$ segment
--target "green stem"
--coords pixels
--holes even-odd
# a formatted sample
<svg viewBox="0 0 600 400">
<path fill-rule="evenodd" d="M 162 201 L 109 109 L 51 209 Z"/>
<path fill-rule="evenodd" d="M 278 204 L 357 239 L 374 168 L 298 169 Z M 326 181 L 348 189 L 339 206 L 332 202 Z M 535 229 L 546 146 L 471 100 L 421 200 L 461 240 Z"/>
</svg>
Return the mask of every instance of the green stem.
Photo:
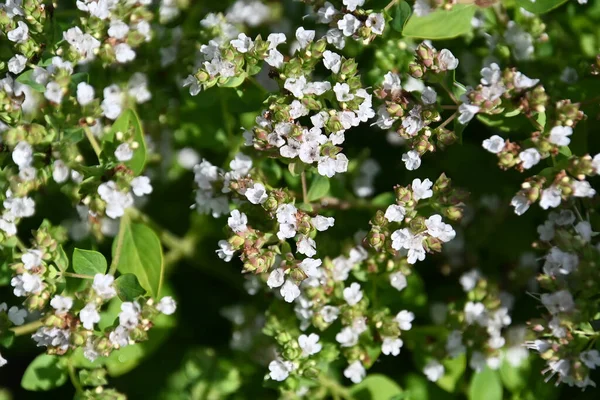
<svg viewBox="0 0 600 400">
<path fill-rule="evenodd" d="M 83 393 L 84 391 L 83 387 L 76 374 L 76 370 L 72 363 L 71 359 L 69 359 L 68 364 L 68 370 L 70 379 L 77 393 Z"/>
<path fill-rule="evenodd" d="M 355 399 L 350 392 L 347 387 L 342 386 L 335 380 L 331 378 L 324 374 L 319 377 L 319 382 L 326 388 L 333 398 L 339 398 L 347 400 L 355 400 Z"/>
<path fill-rule="evenodd" d="M 90 280 L 94 279 L 94 277 L 89 275 L 80 274 L 68 272 L 63 272 L 62 275 L 64 276 L 82 279 L 90 279 Z"/>
<path fill-rule="evenodd" d="M 101 151 L 99 144 L 90 129 L 86 126 L 84 126 L 84 132 L 94 151 L 99 160 L 100 159 Z"/>
<path fill-rule="evenodd" d="M 114 275 L 117 269 L 119 261 L 121 256 L 122 250 L 125 231 L 125 227 L 127 223 L 129 209 L 121 218 L 117 239 L 117 243 L 115 249 L 115 253 L 110 265 L 109 272 L 110 275 Z"/>
<path fill-rule="evenodd" d="M 442 87 L 447 93 L 454 103 L 458 105 L 460 102 L 456 97 L 453 92 L 449 89 L 446 83 L 446 82 L 443 81 L 439 83 Z"/>
<path fill-rule="evenodd" d="M 397 3 L 397 0 L 391 0 L 384 8 L 383 10 L 384 12 L 389 10 L 391 7 Z"/>
<path fill-rule="evenodd" d="M 39 328 L 43 326 L 43 324 L 41 320 L 38 320 L 19 326 L 10 329 L 14 332 L 15 336 L 21 336 L 29 334 L 34 332 Z"/>
<path fill-rule="evenodd" d="M 453 114 L 445 121 L 439 126 L 438 125 L 437 129 L 442 129 L 457 117 L 458 113 L 456 112 Z"/>
<path fill-rule="evenodd" d="M 305 203 L 307 203 L 307 197 L 308 199 L 307 192 L 307 185 L 305 172 L 304 170 L 301 174 L 302 191 L 303 201 Z"/>
</svg>

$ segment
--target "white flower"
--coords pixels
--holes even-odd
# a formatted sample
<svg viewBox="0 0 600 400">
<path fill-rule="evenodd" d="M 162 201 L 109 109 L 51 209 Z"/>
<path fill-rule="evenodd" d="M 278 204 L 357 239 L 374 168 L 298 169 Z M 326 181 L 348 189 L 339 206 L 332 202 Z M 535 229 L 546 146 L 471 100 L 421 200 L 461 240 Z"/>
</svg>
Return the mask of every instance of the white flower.
<svg viewBox="0 0 600 400">
<path fill-rule="evenodd" d="M 553 239 L 555 234 L 554 226 L 553 222 L 548 220 L 544 224 L 537 227 L 537 231 L 540 237 L 540 240 L 545 241 L 549 241 Z"/>
<path fill-rule="evenodd" d="M 339 73 L 341 65 L 341 57 L 340 55 L 329 50 L 325 50 L 323 54 L 323 62 L 325 67 L 335 73 Z"/>
<path fill-rule="evenodd" d="M 89 330 L 93 330 L 94 324 L 100 321 L 100 316 L 96 308 L 95 303 L 88 303 L 79 313 L 79 317 L 82 324 L 85 329 Z"/>
<path fill-rule="evenodd" d="M 120 43 L 115 46 L 115 54 L 117 62 L 122 63 L 126 63 L 135 59 L 136 55 L 136 54 L 132 49 L 127 43 Z"/>
<path fill-rule="evenodd" d="M 405 275 L 400 272 L 391 273 L 389 277 L 391 286 L 395 288 L 396 290 L 401 291 L 405 288 L 407 287 L 407 280 Z"/>
<path fill-rule="evenodd" d="M 442 71 L 447 70 L 452 70 L 456 69 L 460 61 L 454 56 L 450 50 L 446 49 L 442 49 L 438 54 L 438 59 L 440 67 Z"/>
<path fill-rule="evenodd" d="M 458 122 L 464 125 L 471 121 L 476 114 L 480 111 L 480 107 L 476 106 L 477 105 L 465 104 L 464 103 L 460 105 L 458 109 L 459 113 Z"/>
<path fill-rule="evenodd" d="M 571 183 L 571 185 L 573 189 L 573 195 L 576 197 L 593 197 L 596 193 L 596 192 L 587 181 L 578 181 L 576 180 Z"/>
<path fill-rule="evenodd" d="M 16 306 L 12 306 L 8 311 L 8 317 L 11 322 L 15 325 L 18 326 L 23 325 L 28 314 L 26 309 L 20 309 Z"/>
<path fill-rule="evenodd" d="M 133 150 L 129 144 L 127 143 L 121 143 L 117 148 L 114 153 L 114 154 L 118 161 L 123 162 L 130 161 L 133 157 Z"/>
<path fill-rule="evenodd" d="M 126 38 L 127 34 L 129 31 L 129 27 L 127 24 L 120 20 L 113 20 L 110 22 L 110 26 L 107 32 L 109 36 L 109 37 L 121 40 L 122 39 Z"/>
<path fill-rule="evenodd" d="M 33 161 L 33 150 L 32 146 L 28 143 L 20 140 L 14 148 L 12 154 L 12 158 L 15 163 L 19 168 L 23 168 L 31 165 Z"/>
<path fill-rule="evenodd" d="M 541 301 L 543 305 L 547 308 L 550 313 L 554 315 L 563 312 L 568 312 L 572 310 L 575 306 L 573 298 L 569 291 L 565 290 L 561 290 L 553 293 L 545 293 L 541 295 Z"/>
<path fill-rule="evenodd" d="M 7 364 L 7 360 L 5 358 L 4 359 L 0 353 L 0 367 L 2 367 Z"/>
<path fill-rule="evenodd" d="M 308 277 L 319 277 L 320 273 L 318 268 L 322 263 L 323 262 L 319 259 L 305 258 L 299 265 L 298 263 L 298 267 L 302 269 Z"/>
<path fill-rule="evenodd" d="M 61 160 L 55 160 L 52 167 L 52 176 L 55 182 L 59 183 L 63 183 L 68 180 L 70 174 L 70 170 L 68 166 Z"/>
<path fill-rule="evenodd" d="M 400 354 L 401 347 L 403 346 L 403 342 L 400 338 L 384 337 L 382 345 L 382 354 L 396 356 Z"/>
<path fill-rule="evenodd" d="M 391 72 L 389 72 L 384 75 L 384 79 L 382 85 L 384 90 L 389 92 L 393 94 L 393 93 L 397 93 L 401 91 L 402 87 L 401 86 L 401 80 L 399 75 L 395 73 Z"/>
<path fill-rule="evenodd" d="M 433 182 L 428 179 L 422 181 L 419 179 L 415 179 L 412 181 L 413 199 L 417 201 L 428 198 L 432 197 L 433 193 L 431 189 Z"/>
<path fill-rule="evenodd" d="M 350 14 L 345 14 L 343 18 L 338 21 L 337 24 L 338 29 L 342 31 L 343 35 L 348 37 L 353 35 L 357 31 L 361 25 L 361 23 L 354 15 Z"/>
<path fill-rule="evenodd" d="M 176 303 L 172 297 L 170 296 L 164 296 L 157 305 L 156 308 L 158 311 L 166 315 L 172 315 L 176 310 Z"/>
<path fill-rule="evenodd" d="M 540 205 L 543 209 L 554 208 L 559 206 L 561 202 L 561 196 L 562 192 L 557 186 L 551 185 L 549 188 L 542 190 L 540 201 Z"/>
<path fill-rule="evenodd" d="M 462 354 L 466 351 L 466 349 L 462 341 L 462 332 L 458 330 L 454 330 L 450 332 L 447 338 L 445 347 L 449 357 L 453 358 L 457 357 Z"/>
<path fill-rule="evenodd" d="M 56 104 L 60 104 L 62 102 L 63 96 L 63 91 L 61 86 L 56 82 L 52 81 L 47 84 L 45 90 L 44 95 L 46 99 Z"/>
<path fill-rule="evenodd" d="M 234 253 L 235 255 L 235 251 L 233 248 L 230 243 L 225 240 L 219 240 L 218 244 L 220 248 L 215 251 L 220 259 L 224 260 L 226 262 L 230 262 L 233 257 Z"/>
<path fill-rule="evenodd" d="M 126 327 L 119 325 L 109 335 L 109 339 L 112 345 L 118 348 L 119 347 L 124 347 L 128 345 L 130 339 L 129 335 L 129 331 Z"/>
<path fill-rule="evenodd" d="M 21 43 L 26 41 L 29 37 L 29 29 L 27 25 L 22 21 L 18 21 L 16 28 L 12 30 L 7 32 L 7 38 L 11 41 L 17 43 Z"/>
<path fill-rule="evenodd" d="M 480 272 L 476 269 L 474 269 L 465 273 L 460 277 L 459 281 L 464 291 L 468 292 L 474 289 L 478 282 L 481 276 Z"/>
<path fill-rule="evenodd" d="M 519 159 L 521 160 L 523 168 L 528 169 L 539 163 L 541 159 L 541 155 L 536 148 L 529 148 L 519 153 Z"/>
<path fill-rule="evenodd" d="M 483 148 L 492 153 L 497 154 L 501 152 L 505 146 L 505 140 L 501 137 L 497 135 L 493 135 L 493 136 L 489 138 L 484 140 L 482 144 Z"/>
<path fill-rule="evenodd" d="M 527 89 L 531 88 L 536 85 L 539 81 L 539 79 L 532 79 L 528 77 L 520 72 L 516 72 L 514 76 L 513 82 L 516 88 L 519 89 Z"/>
<path fill-rule="evenodd" d="M 283 66 L 284 58 L 283 54 L 276 49 L 270 49 L 267 56 L 264 61 L 271 66 L 276 68 L 280 68 Z"/>
<path fill-rule="evenodd" d="M 409 170 L 415 170 L 419 168 L 421 164 L 421 159 L 418 152 L 414 150 L 410 150 L 410 151 L 402 155 L 402 160 L 405 164 L 405 167 Z"/>
<path fill-rule="evenodd" d="M 95 92 L 93 86 L 90 85 L 84 82 L 80 82 L 77 86 L 77 101 L 81 106 L 85 106 L 92 102 L 94 98 Z"/>
<path fill-rule="evenodd" d="M 139 323 L 139 319 L 141 312 L 141 308 L 137 302 L 125 302 L 121 304 L 121 311 L 119 314 L 119 324 L 124 327 L 128 329 L 134 329 Z"/>
<path fill-rule="evenodd" d="M 285 274 L 283 269 L 281 268 L 277 268 L 272 271 L 269 275 L 267 282 L 267 284 L 270 288 L 274 288 L 279 287 L 284 283 L 285 278 Z"/>
<path fill-rule="evenodd" d="M 396 315 L 395 319 L 398 324 L 399 328 L 402 330 L 410 330 L 412 327 L 412 321 L 413 321 L 415 317 L 414 313 L 411 312 L 406 310 L 402 310 Z"/>
<path fill-rule="evenodd" d="M 587 243 L 591 241 L 592 236 L 596 236 L 596 233 L 592 231 L 592 229 L 591 224 L 587 221 L 581 221 L 575 226 L 575 230 L 583 240 Z"/>
<path fill-rule="evenodd" d="M 390 222 L 401 222 L 404 218 L 406 212 L 405 208 L 399 205 L 394 204 L 387 207 L 384 217 Z"/>
<path fill-rule="evenodd" d="M 326 1 L 323 8 L 322 6 L 317 12 L 317 19 L 319 23 L 322 23 L 327 24 L 331 22 L 332 22 L 333 18 L 337 13 L 337 11 L 334 6 L 330 2 Z"/>
<path fill-rule="evenodd" d="M 336 83 L 333 88 L 334 93 L 335 92 L 337 100 L 341 102 L 351 101 L 354 97 L 354 95 L 350 93 L 350 88 L 348 84 L 346 83 Z"/>
<path fill-rule="evenodd" d="M 348 287 L 343 290 L 343 296 L 348 305 L 353 306 L 357 304 L 363 297 L 363 293 L 360 284 L 355 282 Z"/>
<path fill-rule="evenodd" d="M 338 153 L 334 159 L 328 156 L 324 156 L 319 159 L 317 170 L 320 175 L 325 176 L 329 178 L 333 177 L 337 173 L 342 173 L 347 171 L 348 164 L 348 160 L 346 156 L 342 153 Z"/>
<path fill-rule="evenodd" d="M 414 264 L 417 260 L 422 261 L 425 259 L 425 250 L 422 243 L 424 238 L 422 234 L 414 235 L 408 228 L 404 228 L 394 231 L 391 236 L 392 242 L 392 247 L 396 250 L 404 249 L 408 250 L 407 256 L 408 256 L 407 260 L 410 264 Z"/>
<path fill-rule="evenodd" d="M 105 213 L 110 218 L 115 219 L 124 215 L 126 209 L 133 205 L 133 198 L 131 194 L 121 192 L 114 181 L 109 181 L 99 185 L 97 191 L 100 196 L 106 203 L 106 208 Z"/>
<path fill-rule="evenodd" d="M 254 183 L 253 187 L 247 189 L 245 193 L 246 198 L 253 204 L 261 204 L 265 202 L 268 196 L 265 188 L 263 184 L 259 183 Z"/>
<path fill-rule="evenodd" d="M 42 260 L 43 254 L 41 250 L 35 249 L 28 249 L 21 257 L 21 261 L 22 261 L 26 270 L 30 270 L 34 268 L 38 267 L 42 265 Z"/>
<path fill-rule="evenodd" d="M 304 49 L 305 48 L 314 40 L 315 36 L 315 31 L 313 30 L 306 30 L 302 27 L 299 27 L 296 31 L 296 39 L 297 39 L 299 43 L 300 49 Z"/>
<path fill-rule="evenodd" d="M 487 312 L 485 307 L 483 303 L 479 302 L 474 303 L 470 301 L 465 304 L 464 310 L 465 316 L 465 320 L 467 324 L 471 325 L 475 322 L 484 327 L 487 323 Z"/>
<path fill-rule="evenodd" d="M 316 230 L 321 232 L 325 231 L 329 228 L 334 226 L 335 219 L 332 217 L 326 217 L 319 215 L 316 216 L 312 218 L 311 219 L 311 223 L 315 228 Z"/>
<path fill-rule="evenodd" d="M 96 294 L 104 300 L 110 299 L 116 296 L 116 291 L 113 285 L 114 281 L 114 277 L 109 274 L 105 275 L 101 274 L 96 274 L 94 277 L 92 287 Z"/>
<path fill-rule="evenodd" d="M 566 126 L 556 126 L 551 129 L 549 139 L 550 142 L 558 146 L 565 146 L 569 145 L 570 141 L 569 137 L 573 132 L 573 128 Z"/>
<path fill-rule="evenodd" d="M 246 231 L 247 227 L 246 225 L 248 221 L 246 214 L 242 213 L 238 210 L 232 210 L 228 219 L 228 226 L 236 233 L 241 233 Z"/>
<path fill-rule="evenodd" d="M 32 294 L 38 294 L 44 289 L 44 285 L 41 279 L 38 275 L 30 274 L 26 272 L 22 274 L 14 276 L 11 280 L 11 284 L 14 288 L 13 292 L 15 296 L 19 297 L 23 297 Z"/>
<path fill-rule="evenodd" d="M 150 180 L 147 176 L 139 176 L 132 179 L 131 183 L 131 187 L 134 194 L 139 197 L 152 193 L 153 189 L 151 185 Z"/>
<path fill-rule="evenodd" d="M 365 1 L 366 0 L 343 0 L 342 2 L 346 7 L 349 11 L 355 11 L 357 7 L 362 6 L 364 5 Z"/>
<path fill-rule="evenodd" d="M 456 233 L 453 229 L 451 225 L 442 222 L 442 217 L 438 214 L 434 214 L 428 218 L 425 222 L 425 224 L 428 228 L 427 232 L 432 236 L 438 238 L 443 242 L 447 242 L 453 239 L 456 235 Z"/>
<path fill-rule="evenodd" d="M 298 341 L 299 345 L 302 350 L 302 354 L 306 357 L 316 354 L 322 350 L 322 346 L 319 342 L 319 335 L 313 333 L 307 336 L 303 334 L 299 336 Z"/>
<path fill-rule="evenodd" d="M 385 27 L 385 21 L 384 17 L 382 13 L 370 13 L 365 23 L 367 27 L 371 28 L 371 31 L 377 35 L 382 35 Z"/>
<path fill-rule="evenodd" d="M 26 66 L 27 58 L 21 54 L 17 54 L 11 58 L 8 62 L 8 71 L 16 75 L 20 73 L 24 70 Z"/>
<path fill-rule="evenodd" d="M 445 367 L 436 360 L 430 360 L 425 366 L 423 370 L 424 374 L 426 375 L 428 380 L 435 382 L 439 380 L 445 373 Z"/>
<path fill-rule="evenodd" d="M 517 215 L 521 215 L 525 213 L 529 208 L 530 204 L 529 200 L 525 196 L 518 194 L 513 197 L 511 201 L 511 205 L 515 208 L 515 212 Z"/>
<path fill-rule="evenodd" d="M 50 305 L 55 309 L 57 314 L 64 314 L 68 312 L 73 306 L 73 298 L 66 296 L 56 295 L 51 299 Z"/>
<path fill-rule="evenodd" d="M 300 297 L 300 290 L 298 287 L 291 279 L 287 279 L 283 285 L 280 290 L 280 293 L 286 302 L 290 303 L 294 301 L 299 295 Z"/>
<path fill-rule="evenodd" d="M 600 366 L 600 353 L 598 350 L 592 349 L 594 350 L 583 351 L 580 355 L 580 359 L 587 367 L 591 369 L 595 369 L 598 366 Z"/>
<path fill-rule="evenodd" d="M 237 50 L 241 53 L 245 53 L 249 51 L 253 46 L 254 44 L 251 38 L 250 38 L 244 33 L 240 33 L 237 38 L 230 41 L 230 44 Z"/>
<path fill-rule="evenodd" d="M 307 257 L 311 257 L 315 255 L 316 253 L 316 242 L 311 238 L 307 236 L 302 236 L 299 241 L 298 239 L 297 245 L 297 249 L 298 253 L 306 255 Z"/>
<path fill-rule="evenodd" d="M 349 379 L 354 383 L 359 383 L 363 380 L 366 375 L 366 371 L 361 362 L 359 361 L 355 361 L 347 367 L 344 371 L 344 376 Z"/>
<path fill-rule="evenodd" d="M 421 99 L 424 104 L 430 105 L 436 103 L 437 98 L 437 94 L 435 90 L 428 86 L 423 89 L 423 90 L 421 94 Z"/>
<path fill-rule="evenodd" d="M 268 367 L 270 372 L 269 375 L 272 380 L 279 381 L 284 381 L 295 368 L 294 364 L 289 361 L 285 361 L 277 359 L 270 362 Z"/>
</svg>

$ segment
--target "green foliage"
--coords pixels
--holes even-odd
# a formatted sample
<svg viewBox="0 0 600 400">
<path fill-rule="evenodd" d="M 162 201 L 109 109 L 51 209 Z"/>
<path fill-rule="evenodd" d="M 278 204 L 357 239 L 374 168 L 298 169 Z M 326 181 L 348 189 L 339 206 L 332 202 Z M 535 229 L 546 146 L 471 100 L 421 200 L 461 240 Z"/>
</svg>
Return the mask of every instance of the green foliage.
<svg viewBox="0 0 600 400">
<path fill-rule="evenodd" d="M 146 290 L 141 286 L 135 274 L 130 273 L 126 273 L 119 276 L 115 281 L 115 285 L 119 298 L 124 301 L 132 301 L 136 298 L 145 294 Z"/>
<path fill-rule="evenodd" d="M 497 371 L 493 370 L 486 366 L 483 370 L 474 374 L 469 387 L 469 400 L 489 399 L 490 400 L 502 400 L 503 396 L 503 389 L 501 380 Z"/>
<path fill-rule="evenodd" d="M 315 175 L 311 183 L 307 193 L 307 202 L 313 202 L 320 199 L 328 194 L 330 189 L 330 182 L 328 178 L 320 175 Z"/>
<path fill-rule="evenodd" d="M 471 30 L 471 21 L 477 9 L 474 5 L 469 5 L 457 4 L 449 11 L 440 9 L 432 12 L 425 16 L 420 17 L 413 14 L 406 23 L 402 32 L 404 36 L 427 39 L 448 39 L 465 34 Z"/>
<path fill-rule="evenodd" d="M 395 6 L 391 23 L 392 28 L 398 32 L 402 33 L 406 23 L 409 19 L 412 13 L 412 9 L 410 5 L 406 1 L 402 0 Z"/>
<path fill-rule="evenodd" d="M 73 268 L 77 273 L 85 275 L 93 276 L 96 274 L 105 274 L 107 270 L 107 261 L 101 253 L 95 251 L 75 248 L 73 254 Z"/>
<path fill-rule="evenodd" d="M 539 14 L 546 13 L 564 4 L 568 0 L 537 0 L 533 2 L 529 0 L 515 0 L 517 5 L 534 14 Z"/>
<path fill-rule="evenodd" d="M 57 356 L 41 354 L 30 363 L 25 372 L 21 381 L 21 385 L 24 389 L 32 391 L 47 391 L 61 386 L 66 383 L 68 375 L 64 362 L 65 360 Z"/>
<path fill-rule="evenodd" d="M 384 375 L 378 374 L 371 374 L 359 384 L 353 386 L 350 391 L 351 395 L 358 400 L 375 400 L 386 399 L 388 400 L 401 398 L 403 392 L 401 387 L 394 381 Z"/>
</svg>

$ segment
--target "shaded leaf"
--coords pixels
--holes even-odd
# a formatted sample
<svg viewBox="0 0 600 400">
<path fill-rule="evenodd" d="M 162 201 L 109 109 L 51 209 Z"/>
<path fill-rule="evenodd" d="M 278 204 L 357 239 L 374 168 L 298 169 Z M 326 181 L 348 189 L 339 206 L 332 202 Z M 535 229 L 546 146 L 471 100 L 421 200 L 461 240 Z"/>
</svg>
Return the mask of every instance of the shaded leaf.
<svg viewBox="0 0 600 400">
<path fill-rule="evenodd" d="M 443 9 L 439 9 L 425 16 L 420 17 L 413 14 L 406 23 L 402 32 L 404 36 L 429 39 L 446 39 L 455 37 L 467 33 L 471 30 L 471 21 L 477 8 L 473 5 L 460 5 L 454 5 L 452 9 L 448 11 Z"/>
<path fill-rule="evenodd" d="M 46 391 L 63 385 L 67 379 L 67 371 L 61 363 L 60 361 L 60 357 L 53 355 L 41 354 L 35 358 L 27 368 L 21 381 L 21 385 L 24 389 L 32 391 Z"/>
<path fill-rule="evenodd" d="M 107 269 L 107 262 L 105 258 L 101 253 L 94 251 L 75 248 L 73 254 L 73 268 L 77 273 L 92 276 L 96 274 L 105 274 Z"/>
<path fill-rule="evenodd" d="M 328 178 L 320 175 L 315 175 L 312 181 L 309 189 L 307 195 L 307 201 L 312 202 L 317 200 L 325 196 L 329 193 L 330 186 L 330 182 Z"/>
<path fill-rule="evenodd" d="M 406 1 L 402 1 L 395 7 L 394 16 L 390 24 L 392 28 L 398 32 L 402 32 L 405 25 L 407 21 L 410 17 L 412 13 L 412 8 Z"/>
<path fill-rule="evenodd" d="M 483 370 L 474 374 L 470 384 L 468 396 L 469 400 L 479 400 L 483 399 L 490 400 L 502 400 L 503 396 L 503 389 L 498 372 L 493 370 L 486 366 Z"/>
<path fill-rule="evenodd" d="M 355 399 L 362 400 L 370 400 L 389 399 L 395 396 L 402 394 L 402 388 L 395 382 L 389 378 L 381 374 L 371 374 L 361 382 L 350 389 L 350 392 Z"/>
<path fill-rule="evenodd" d="M 121 300 L 126 301 L 131 301 L 140 296 L 144 295 L 146 291 L 139 283 L 137 278 L 134 274 L 128 273 L 120 276 L 115 280 L 115 287 L 118 295 Z"/>
</svg>

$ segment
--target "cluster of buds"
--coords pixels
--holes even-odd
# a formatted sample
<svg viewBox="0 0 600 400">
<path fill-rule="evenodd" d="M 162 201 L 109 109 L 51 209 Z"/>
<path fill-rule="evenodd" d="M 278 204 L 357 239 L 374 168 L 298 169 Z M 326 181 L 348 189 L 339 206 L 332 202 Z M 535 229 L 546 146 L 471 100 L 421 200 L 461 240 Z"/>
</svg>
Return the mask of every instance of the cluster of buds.
<svg viewBox="0 0 600 400">
<path fill-rule="evenodd" d="M 416 60 L 409 64 L 409 73 L 413 78 L 436 81 L 436 75 L 438 75 L 456 69 L 459 63 L 458 59 L 454 56 L 450 50 L 446 49 L 439 51 L 425 43 L 421 43 L 417 47 L 415 51 Z"/>
<path fill-rule="evenodd" d="M 558 381 L 583 388 L 596 385 L 589 377 L 590 372 L 600 365 L 600 355 L 597 350 L 589 350 L 598 333 L 594 327 L 598 317 L 597 312 L 599 304 L 594 295 L 594 288 L 600 279 L 597 267 L 600 256 L 597 244 L 593 244 L 597 233 L 593 232 L 590 222 L 578 216 L 569 209 L 564 209 L 559 212 L 551 212 L 546 222 L 538 227 L 539 239 L 533 246 L 548 253 L 544 257 L 543 273 L 539 275 L 538 281 L 544 292 L 539 299 L 548 312 L 540 318 L 530 321 L 529 325 L 536 339 L 526 343 L 529 348 L 538 352 L 548 365 L 549 378 L 558 374 Z"/>
</svg>

